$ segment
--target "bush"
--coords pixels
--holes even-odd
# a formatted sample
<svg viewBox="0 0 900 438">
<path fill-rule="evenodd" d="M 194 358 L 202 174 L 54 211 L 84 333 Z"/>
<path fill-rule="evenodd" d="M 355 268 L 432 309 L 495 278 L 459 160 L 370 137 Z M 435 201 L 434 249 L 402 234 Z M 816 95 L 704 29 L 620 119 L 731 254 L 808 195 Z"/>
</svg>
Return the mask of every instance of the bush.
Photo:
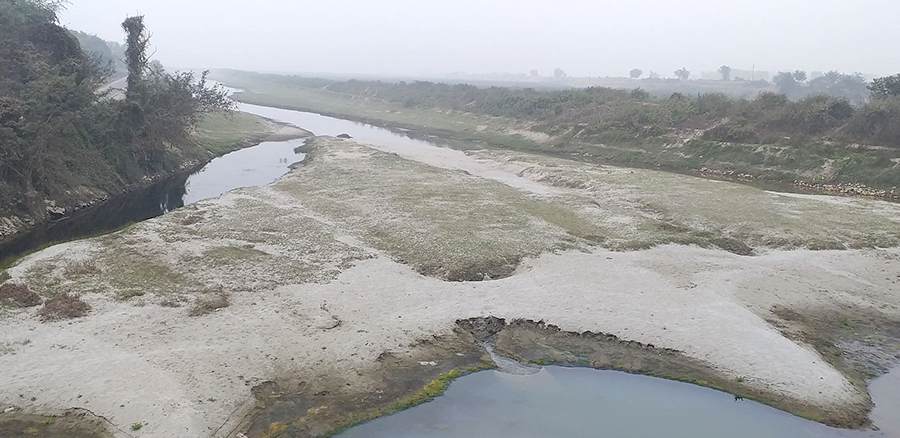
<svg viewBox="0 0 900 438">
<path fill-rule="evenodd" d="M 0 287 L 0 305 L 10 305 L 14 307 L 25 308 L 40 305 L 42 301 L 40 296 L 30 290 L 27 286 L 14 283 L 3 283 Z"/>
<path fill-rule="evenodd" d="M 91 309 L 91 306 L 85 302 L 77 295 L 72 295 L 67 292 L 63 292 L 47 300 L 38 313 L 42 321 L 57 321 L 82 317 L 86 316 Z"/>
<path fill-rule="evenodd" d="M 871 101 L 858 109 L 844 131 L 852 138 L 861 138 L 867 142 L 896 147 L 900 146 L 900 96 Z"/>
</svg>

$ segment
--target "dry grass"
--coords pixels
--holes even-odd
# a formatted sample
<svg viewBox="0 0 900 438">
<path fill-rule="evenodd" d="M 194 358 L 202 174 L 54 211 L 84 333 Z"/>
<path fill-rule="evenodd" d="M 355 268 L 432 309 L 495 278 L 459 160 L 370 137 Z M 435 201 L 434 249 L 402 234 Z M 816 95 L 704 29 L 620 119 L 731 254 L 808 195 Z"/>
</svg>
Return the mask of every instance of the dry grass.
<svg viewBox="0 0 900 438">
<path fill-rule="evenodd" d="M 100 268 L 93 261 L 85 260 L 77 261 L 70 262 L 66 265 L 64 273 L 67 278 L 74 279 L 87 276 L 100 274 L 101 272 Z"/>
<path fill-rule="evenodd" d="M 219 309 L 227 307 L 230 305 L 229 296 L 226 292 L 220 292 L 222 291 L 208 294 L 198 297 L 189 311 L 189 316 L 202 316 L 216 311 Z"/>
<path fill-rule="evenodd" d="M 82 317 L 86 316 L 91 309 L 91 306 L 82 300 L 80 296 L 62 292 L 47 300 L 38 313 L 42 321 L 48 322 L 51 321 L 57 321 Z"/>
<path fill-rule="evenodd" d="M 14 283 L 3 283 L 0 287 L 0 305 L 7 305 L 20 308 L 25 308 L 40 305 L 42 301 L 40 296 L 30 290 L 27 286 Z"/>
</svg>

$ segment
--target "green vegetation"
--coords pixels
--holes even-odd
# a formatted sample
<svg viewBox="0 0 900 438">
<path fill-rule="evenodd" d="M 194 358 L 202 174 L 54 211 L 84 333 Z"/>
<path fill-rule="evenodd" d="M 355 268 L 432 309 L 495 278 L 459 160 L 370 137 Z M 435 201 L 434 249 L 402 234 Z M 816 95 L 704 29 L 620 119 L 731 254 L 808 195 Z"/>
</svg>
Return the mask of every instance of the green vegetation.
<svg viewBox="0 0 900 438">
<path fill-rule="evenodd" d="M 598 87 L 552 91 L 413 82 L 388 83 L 367 81 L 339 82 L 293 76 L 271 75 L 242 72 L 215 72 L 218 79 L 247 90 L 236 97 L 245 102 L 307 110 L 451 138 L 481 142 L 500 147 L 540 152 L 587 160 L 682 171 L 705 169 L 746 174 L 755 179 L 792 183 L 796 180 L 835 183 L 860 183 L 888 190 L 900 185 L 900 97 L 890 96 L 854 106 L 848 99 L 815 93 L 793 101 L 783 94 L 765 92 L 753 99 L 737 99 L 716 92 L 691 96 L 676 93 L 662 98 L 651 98 L 647 93 Z M 809 82 L 828 92 L 831 83 L 847 82 L 838 74 L 826 74 Z"/>
<path fill-rule="evenodd" d="M 430 400 L 442 394 L 446 389 L 449 382 L 462 376 L 481 369 L 478 367 L 470 367 L 466 371 L 462 372 L 456 369 L 452 369 L 445 373 L 441 373 L 437 378 L 430 381 L 423 386 L 423 388 L 410 395 L 395 401 L 384 407 L 373 408 L 360 412 L 351 413 L 340 418 L 333 423 L 327 435 L 331 436 L 340 432 L 351 426 L 421 404 Z"/>
<path fill-rule="evenodd" d="M 112 66 L 86 53 L 75 36 L 58 24 L 57 12 L 62 2 L 46 0 L 2 0 L 0 4 L 0 90 L 0 212 L 42 218 L 47 214 L 42 198 L 65 201 L 86 186 L 114 193 L 132 184 L 139 184 L 146 176 L 175 171 L 187 160 L 207 153 L 195 145 L 192 135 L 205 114 L 231 110 L 231 104 L 222 88 L 207 88 L 204 75 L 197 80 L 192 73 L 168 74 L 160 68 L 151 68 L 146 51 L 148 37 L 141 17 L 131 17 L 123 24 L 129 36 L 125 59 L 129 68 L 129 89 L 125 100 L 110 99 L 100 88 L 112 72 Z"/>
<path fill-rule="evenodd" d="M 853 330 L 855 328 L 853 324 L 848 317 L 841 317 L 839 321 L 840 325 L 843 329 L 849 330 Z"/>
<path fill-rule="evenodd" d="M 132 431 L 137 431 L 141 429 L 142 429 L 143 425 L 142 423 L 133 423 L 130 427 Z"/>
</svg>

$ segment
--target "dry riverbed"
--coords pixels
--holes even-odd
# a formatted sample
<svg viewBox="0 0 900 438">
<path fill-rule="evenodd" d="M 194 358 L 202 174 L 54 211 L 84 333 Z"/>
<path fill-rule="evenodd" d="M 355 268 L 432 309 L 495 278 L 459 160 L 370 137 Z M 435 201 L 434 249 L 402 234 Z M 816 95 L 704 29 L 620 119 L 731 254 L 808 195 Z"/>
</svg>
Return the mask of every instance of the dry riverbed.
<svg viewBox="0 0 900 438">
<path fill-rule="evenodd" d="M 270 186 L 241 189 L 101 237 L 54 246 L 29 256 L 10 268 L 7 284 L 25 285 L 39 299 L 5 300 L 0 311 L 0 408 L 16 410 L 0 415 L 0 438 L 28 415 L 61 414 L 73 408 L 106 425 L 110 436 L 320 436 L 365 419 L 412 405 L 440 392 L 449 378 L 493 365 L 478 341 L 492 340 L 499 351 L 522 360 L 620 368 L 692 381 L 750 397 L 809 418 L 844 427 L 865 427 L 870 404 L 864 378 L 884 372 L 900 352 L 900 250 L 900 206 L 880 201 L 776 194 L 746 186 L 660 172 L 599 166 L 521 153 L 487 151 L 427 153 L 393 146 L 322 137 L 307 142 L 307 159 Z M 75 293 L 90 307 L 82 317 L 55 320 L 34 303 Z"/>
</svg>

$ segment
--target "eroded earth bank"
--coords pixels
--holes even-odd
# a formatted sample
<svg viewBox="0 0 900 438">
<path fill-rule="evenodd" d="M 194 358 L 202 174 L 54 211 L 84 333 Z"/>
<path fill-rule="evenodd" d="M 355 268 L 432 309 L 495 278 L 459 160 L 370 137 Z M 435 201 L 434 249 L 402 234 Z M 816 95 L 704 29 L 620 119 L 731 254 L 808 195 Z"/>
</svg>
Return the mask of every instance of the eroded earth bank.
<svg viewBox="0 0 900 438">
<path fill-rule="evenodd" d="M 865 379 L 885 372 L 896 361 L 900 346 L 900 205 L 876 200 L 771 193 L 749 186 L 654 171 L 601 166 L 529 154 L 494 151 L 421 150 L 318 136 L 306 144 L 307 159 L 270 186 L 236 190 L 105 236 L 54 246 L 29 256 L 7 270 L 0 327 L 0 407 L 16 409 L 0 415 L 0 436 L 24 425 L 35 428 L 101 427 L 111 436 L 194 436 L 227 437 L 323 436 L 357 422 L 420 402 L 440 392 L 450 378 L 494 365 L 480 343 L 491 342 L 499 352 L 523 361 L 619 368 L 690 381 L 742 395 L 833 426 L 866 428 L 871 404 Z"/>
</svg>

